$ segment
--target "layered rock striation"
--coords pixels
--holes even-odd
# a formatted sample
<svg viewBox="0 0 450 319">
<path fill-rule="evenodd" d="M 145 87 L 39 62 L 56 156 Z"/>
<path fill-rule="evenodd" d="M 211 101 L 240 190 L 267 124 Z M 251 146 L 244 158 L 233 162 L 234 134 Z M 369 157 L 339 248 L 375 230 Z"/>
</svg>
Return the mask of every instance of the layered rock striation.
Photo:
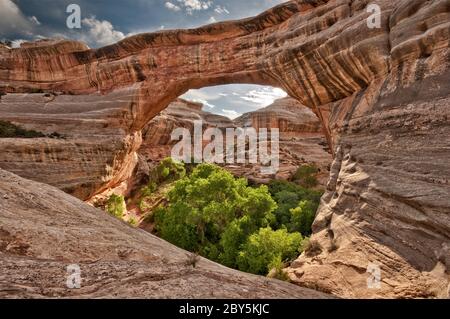
<svg viewBox="0 0 450 319">
<path fill-rule="evenodd" d="M 79 96 L 40 93 L 32 94 L 8 94 L 1 97 L 0 104 L 0 120 L 11 122 L 27 129 L 31 129 L 48 134 L 57 133 L 61 138 L 35 138 L 31 139 L 17 138 L 0 138 L 0 167 L 25 177 L 55 186 L 81 199 L 87 199 L 128 179 L 132 174 L 138 159 L 136 153 L 142 142 L 141 131 L 132 132 L 122 125 L 128 120 L 126 113 L 130 103 L 129 90 L 118 90 L 106 96 L 98 94 Z M 110 113 L 111 109 L 115 109 L 114 113 Z"/>
<path fill-rule="evenodd" d="M 140 135 L 139 131 L 174 99 L 191 88 L 230 83 L 253 83 L 280 87 L 315 112 L 321 120 L 334 156 L 329 182 L 314 227 L 315 250 L 303 255 L 288 271 L 295 282 L 346 297 L 447 297 L 450 278 L 450 200 L 449 171 L 450 27 L 450 4 L 448 0 L 371 0 L 298 0 L 287 2 L 254 18 L 215 24 L 196 29 L 167 31 L 137 35 L 110 46 L 92 50 L 77 42 L 42 43 L 18 49 L 0 48 L 0 89 L 2 93 L 13 93 L 17 103 L 11 103 L 10 94 L 1 97 L 0 118 L 8 118 L 19 124 L 25 122 L 40 130 L 46 129 L 46 121 L 64 122 L 74 117 L 75 127 L 59 125 L 60 134 L 87 136 L 99 131 L 98 140 L 119 133 L 122 139 L 129 140 Z M 74 148 L 73 165 L 63 173 L 78 178 L 90 191 L 79 197 L 86 197 L 125 175 L 122 169 L 129 162 L 124 154 L 134 154 L 135 143 L 130 143 L 99 158 L 100 167 L 93 175 L 88 159 L 97 161 L 96 153 L 90 148 Z M 34 161 L 45 149 L 39 148 L 34 157 L 17 152 L 9 163 L 20 176 L 36 175 Z M 26 102 L 30 93 L 38 91 L 61 94 L 56 102 L 40 103 L 36 111 Z M 367 267 L 374 264 L 380 267 L 381 289 L 370 289 L 367 284 Z M 371 15 L 367 10 L 368 3 L 380 6 L 380 27 L 371 28 L 367 22 Z M 62 99 L 77 101 L 76 105 L 56 103 Z M 99 103 L 81 103 L 92 98 L 98 99 Z M 115 130 L 97 130 L 100 124 Z M 114 101 L 114 105 L 107 106 L 101 101 Z M 78 102 L 87 107 L 81 110 Z"/>
<path fill-rule="evenodd" d="M 121 221 L 51 186 L 30 181 L 0 169 L 0 266 L 2 270 L 0 274 L 0 298 L 239 298 L 332 298 L 329 295 L 283 282 L 232 270 L 199 257 L 193 257 L 188 253 L 146 232 L 132 227 Z M 78 265 L 80 272 L 80 289 L 70 289 L 67 285 L 74 265 Z"/>
<path fill-rule="evenodd" d="M 213 128 L 219 128 L 225 132 L 226 128 L 235 128 L 235 123 L 226 117 L 203 111 L 203 104 L 180 99 L 178 99 L 173 102 L 163 111 L 146 125 L 142 131 L 143 142 L 139 152 L 147 161 L 154 162 L 158 162 L 167 157 L 170 157 L 172 148 L 178 141 L 172 139 L 172 132 L 178 128 L 184 128 L 189 130 L 193 136 L 195 122 L 202 123 L 202 129 Z"/>
<path fill-rule="evenodd" d="M 210 128 L 219 128 L 223 133 L 225 144 L 226 128 L 245 128 L 252 127 L 257 130 L 277 128 L 280 132 L 280 166 L 278 172 L 274 175 L 262 174 L 261 165 L 249 164 L 225 164 L 225 168 L 237 176 L 244 177 L 255 183 L 265 183 L 275 178 L 288 180 L 293 176 L 299 167 L 306 164 L 316 166 L 321 171 L 317 176 L 321 185 L 325 186 L 329 176 L 329 167 L 332 160 L 321 124 L 317 116 L 308 108 L 300 104 L 297 100 L 290 98 L 276 100 L 272 105 L 254 112 L 247 113 L 234 120 L 221 116 L 202 111 L 203 105 L 201 104 L 178 99 L 148 123 L 142 132 L 143 138 L 143 143 L 138 153 L 143 157 L 150 166 L 171 155 L 172 147 L 179 141 L 170 139 L 172 132 L 178 128 L 187 128 L 193 137 L 194 131 L 194 121 L 202 121 L 204 130 Z M 204 141 L 205 146 L 209 141 Z"/>
<path fill-rule="evenodd" d="M 325 186 L 329 176 L 329 170 L 332 159 L 330 150 L 319 118 L 308 108 L 303 105 L 293 98 L 287 97 L 288 98 L 279 99 L 267 107 L 253 112 L 247 113 L 234 120 L 235 127 L 253 127 L 258 131 L 261 129 L 279 129 L 280 166 L 277 173 L 273 175 L 264 175 L 261 170 L 261 165 L 227 165 L 226 168 L 239 176 L 243 176 L 257 183 L 267 183 L 272 179 L 279 179 L 288 180 L 292 178 L 300 166 L 306 165 L 315 166 L 318 170 L 317 178 L 320 185 Z"/>
</svg>

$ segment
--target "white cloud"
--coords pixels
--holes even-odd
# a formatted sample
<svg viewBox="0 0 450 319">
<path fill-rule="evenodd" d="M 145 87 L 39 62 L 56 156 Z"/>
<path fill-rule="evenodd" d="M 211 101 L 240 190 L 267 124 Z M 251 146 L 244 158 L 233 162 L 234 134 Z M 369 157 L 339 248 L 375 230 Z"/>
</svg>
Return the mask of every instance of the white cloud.
<svg viewBox="0 0 450 319">
<path fill-rule="evenodd" d="M 210 103 L 206 100 L 202 99 L 193 99 L 192 101 L 194 102 L 203 104 L 205 106 L 209 107 L 210 109 L 214 109 L 216 106 L 215 105 Z"/>
<path fill-rule="evenodd" d="M 165 7 L 170 10 L 173 11 L 177 12 L 183 10 L 184 10 L 187 14 L 192 15 L 194 11 L 199 11 L 206 10 L 210 9 L 213 5 L 213 1 L 211 0 L 176 0 L 178 4 L 175 4 L 171 2 L 165 2 Z"/>
<path fill-rule="evenodd" d="M 115 30 L 113 26 L 110 22 L 105 20 L 101 21 L 96 19 L 94 16 L 90 18 L 86 18 L 82 20 L 83 24 L 88 26 L 89 28 L 86 34 L 82 36 L 81 40 L 101 46 L 109 45 L 117 42 L 126 37 L 122 32 Z"/>
<path fill-rule="evenodd" d="M 214 23 L 218 21 L 212 16 L 211 18 L 210 16 L 210 20 L 209 18 L 208 23 Z"/>
<path fill-rule="evenodd" d="M 195 90 L 191 90 L 182 96 L 182 98 L 202 103 L 210 108 L 208 111 L 217 114 L 223 115 L 231 118 L 235 118 L 246 112 L 254 111 L 267 106 L 273 103 L 277 99 L 287 96 L 287 94 L 282 90 L 277 88 L 257 85 L 237 84 L 207 87 Z M 214 108 L 210 106 L 214 104 Z"/>
<path fill-rule="evenodd" d="M 180 11 L 181 9 L 180 7 L 170 2 L 166 2 L 165 5 L 166 8 L 172 11 Z"/>
<path fill-rule="evenodd" d="M 178 2 L 183 4 L 185 6 L 187 11 L 195 11 L 206 10 L 210 8 L 212 4 L 212 1 L 200 0 L 177 0 Z"/>
<path fill-rule="evenodd" d="M 27 18 L 23 14 L 15 3 L 10 0 L 0 0 L 0 35 L 5 35 L 10 33 L 19 34 L 24 34 L 29 33 L 32 29 L 32 22 Z"/>
<path fill-rule="evenodd" d="M 221 97 L 220 93 L 214 91 L 200 90 L 189 90 L 188 92 L 181 96 L 183 98 L 188 100 L 197 101 L 212 101 L 217 100 Z"/>
<path fill-rule="evenodd" d="M 29 17 L 29 20 L 35 24 L 37 25 L 41 25 L 40 21 L 35 17 L 37 16 L 31 16 L 33 17 Z"/>
<path fill-rule="evenodd" d="M 218 6 L 215 7 L 214 11 L 219 14 L 230 14 L 229 10 L 226 7 L 218 5 Z"/>
<path fill-rule="evenodd" d="M 11 48 L 20 48 L 21 44 L 28 41 L 22 39 L 18 39 L 16 40 L 11 41 Z"/>
<path fill-rule="evenodd" d="M 240 98 L 246 101 L 256 104 L 260 107 L 265 107 L 271 104 L 277 99 L 283 98 L 287 96 L 287 93 L 281 89 L 277 88 L 267 87 L 260 88 L 249 92 Z"/>
<path fill-rule="evenodd" d="M 233 110 L 222 109 L 222 113 L 223 112 L 225 116 L 229 117 L 231 120 L 235 119 L 243 114 L 237 112 Z"/>
</svg>

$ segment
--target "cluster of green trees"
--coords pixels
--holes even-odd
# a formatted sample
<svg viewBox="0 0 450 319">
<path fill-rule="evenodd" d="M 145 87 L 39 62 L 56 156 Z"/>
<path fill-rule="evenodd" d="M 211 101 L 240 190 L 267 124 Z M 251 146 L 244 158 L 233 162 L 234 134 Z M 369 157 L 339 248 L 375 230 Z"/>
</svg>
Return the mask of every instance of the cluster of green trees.
<svg viewBox="0 0 450 319">
<path fill-rule="evenodd" d="M 277 208 L 274 213 L 276 218 L 276 220 L 272 227 L 279 228 L 286 227 L 291 232 L 299 232 L 305 237 L 311 235 L 311 227 L 323 193 L 322 191 L 304 187 L 287 181 L 274 180 L 269 185 L 269 192 L 277 203 Z"/>
<path fill-rule="evenodd" d="M 182 178 L 186 175 L 186 171 L 183 163 L 175 162 L 171 158 L 167 158 L 160 162 L 158 166 L 150 172 L 149 182 L 146 186 L 141 189 L 142 198 L 148 197 L 152 195 L 158 188 L 161 184 L 178 180 Z"/>
<path fill-rule="evenodd" d="M 178 179 L 168 194 L 168 204 L 157 209 L 154 215 L 156 229 L 159 236 L 180 247 L 233 268 L 252 273 L 265 275 L 274 268 L 279 274 L 286 261 L 294 259 L 300 252 L 305 237 L 311 234 L 311 227 L 320 198 L 321 193 L 292 183 L 275 181 L 268 186 L 250 187 L 245 179 L 238 179 L 222 168 L 211 164 L 201 164 L 194 168 L 190 175 L 186 175 L 183 165 L 167 159 L 158 175 L 164 178 Z"/>
</svg>

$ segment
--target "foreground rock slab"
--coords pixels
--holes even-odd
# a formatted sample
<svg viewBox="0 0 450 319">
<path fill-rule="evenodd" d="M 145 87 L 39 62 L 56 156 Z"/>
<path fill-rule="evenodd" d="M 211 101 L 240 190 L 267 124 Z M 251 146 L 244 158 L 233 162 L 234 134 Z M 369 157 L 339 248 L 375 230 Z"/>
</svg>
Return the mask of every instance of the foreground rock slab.
<svg viewBox="0 0 450 319">
<path fill-rule="evenodd" d="M 193 263 L 190 254 L 144 231 L 132 227 L 112 217 L 53 187 L 24 179 L 0 169 L 0 270 L 0 298 L 209 298 L 331 298 L 328 295 L 291 284 L 235 271 L 201 258 Z M 81 289 L 68 289 L 66 285 L 68 276 L 67 265 L 78 264 L 81 269 Z"/>
</svg>

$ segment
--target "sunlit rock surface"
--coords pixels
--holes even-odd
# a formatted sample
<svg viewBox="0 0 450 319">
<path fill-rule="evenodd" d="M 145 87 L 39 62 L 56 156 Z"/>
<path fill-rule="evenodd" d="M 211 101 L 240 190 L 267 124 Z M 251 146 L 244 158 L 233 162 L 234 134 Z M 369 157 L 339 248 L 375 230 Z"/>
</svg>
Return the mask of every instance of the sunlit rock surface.
<svg viewBox="0 0 450 319">
<path fill-rule="evenodd" d="M 448 297 L 450 270 L 450 185 L 449 109 L 450 91 L 450 2 L 446 0 L 329 0 L 299 0 L 287 2 L 254 18 L 210 25 L 199 29 L 167 31 L 133 36 L 111 46 L 92 50 L 77 42 L 44 43 L 19 49 L 0 48 L 0 92 L 29 94 L 41 90 L 61 93 L 59 99 L 74 99 L 77 103 L 40 102 L 37 108 L 28 106 L 28 96 L 1 96 L 0 116 L 46 131 L 49 122 L 58 123 L 52 130 L 69 136 L 73 134 L 103 144 L 102 139 L 112 137 L 133 142 L 107 152 L 101 152 L 89 145 L 77 148 L 71 154 L 72 164 L 63 172 L 69 176 L 79 176 L 78 188 L 85 183 L 89 190 L 81 198 L 102 190 L 127 175 L 129 159 L 138 147 L 141 129 L 173 100 L 189 89 L 229 83 L 250 83 L 280 87 L 314 111 L 321 121 L 334 157 L 329 183 L 315 223 L 313 239 L 319 243 L 316 255 L 304 254 L 290 269 L 291 278 L 297 283 L 346 297 Z M 53 182 L 38 176 L 34 159 L 19 149 L 7 154 L 7 160 L 1 159 L 0 166 L 22 175 L 47 182 Z M 368 289 L 366 271 L 369 264 L 379 264 L 381 271 L 381 289 Z M 367 19 L 370 15 L 366 9 L 370 2 L 381 7 L 381 28 L 368 28 Z M 33 151 L 39 159 L 44 149 L 36 139 Z M 63 173 L 56 158 L 54 176 Z M 90 98 L 99 102 L 84 104 Z M 72 120 L 73 126 L 63 121 Z M 109 107 L 103 103 L 113 101 Z"/>
</svg>

